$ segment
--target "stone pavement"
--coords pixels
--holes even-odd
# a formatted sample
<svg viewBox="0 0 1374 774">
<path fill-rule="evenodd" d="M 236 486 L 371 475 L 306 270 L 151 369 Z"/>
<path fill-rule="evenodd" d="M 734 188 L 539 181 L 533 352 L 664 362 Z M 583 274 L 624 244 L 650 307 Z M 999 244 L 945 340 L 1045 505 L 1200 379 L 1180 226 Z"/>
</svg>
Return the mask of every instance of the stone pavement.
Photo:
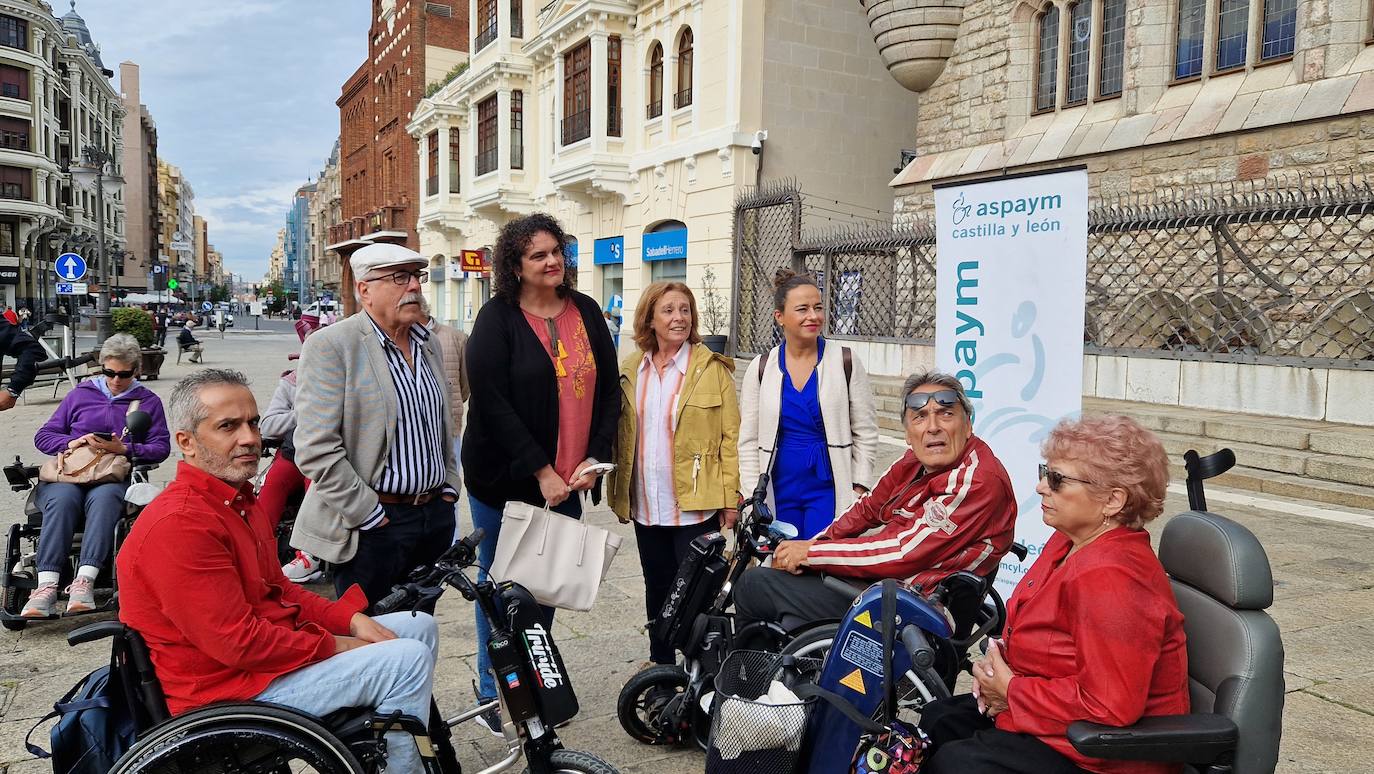
<svg viewBox="0 0 1374 774">
<path fill-rule="evenodd" d="M 1370 552 L 1372 513 L 1328 508 L 1213 487 L 1208 492 L 1213 510 L 1243 522 L 1259 536 L 1269 553 L 1276 581 L 1274 615 L 1284 636 L 1288 685 L 1280 772 L 1366 772 L 1374 754 L 1374 571 Z M 670 774 L 702 771 L 701 753 L 640 746 L 623 733 L 614 714 L 619 689 L 647 656 L 641 578 L 631 530 L 620 527 L 606 509 L 593 509 L 588 521 L 615 529 L 627 537 L 593 612 L 559 613 L 554 630 L 581 702 L 582 713 L 562 734 L 568 747 L 597 753 L 627 772 Z M 0 774 L 35 773 L 50 770 L 25 752 L 22 735 L 76 680 L 108 659 L 108 650 L 97 645 L 69 649 L 63 638 L 74 627 L 98 619 L 90 617 L 30 627 L 21 633 L 0 633 Z M 470 704 L 476 659 L 472 606 L 452 592 L 441 600 L 437 610 L 443 637 L 436 689 L 439 705 L 449 714 Z M 208 336 L 206 364 L 238 368 L 251 376 L 260 405 L 265 406 L 290 353 L 299 349 L 294 334 L 229 332 L 223 341 Z M 17 453 L 27 460 L 39 459 L 31 444 L 32 434 L 57 406 L 40 393 L 30 402 L 0 416 L 6 463 Z M 459 729 L 460 757 L 471 768 L 498 760 L 501 743 L 470 725 Z M 23 498 L 7 491 L 0 492 L 0 528 L 17 520 Z M 193 366 L 168 362 L 161 380 L 149 385 L 162 396 Z M 901 450 L 890 438 L 879 447 L 884 465 Z M 1166 514 L 1186 508 L 1181 491 L 1170 496 Z M 166 481 L 175 466 L 167 463 L 156 472 L 155 480 Z"/>
</svg>

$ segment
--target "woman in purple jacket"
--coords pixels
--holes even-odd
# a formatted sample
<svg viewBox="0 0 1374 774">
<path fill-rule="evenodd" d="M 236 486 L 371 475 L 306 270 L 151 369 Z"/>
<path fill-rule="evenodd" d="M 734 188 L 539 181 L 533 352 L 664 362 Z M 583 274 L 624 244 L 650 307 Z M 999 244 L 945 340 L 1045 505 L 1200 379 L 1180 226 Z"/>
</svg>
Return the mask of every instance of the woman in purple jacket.
<svg viewBox="0 0 1374 774">
<path fill-rule="evenodd" d="M 85 444 L 134 458 L 141 463 L 159 463 L 170 454 L 170 434 L 160 399 L 135 379 L 142 359 L 138 341 L 126 333 L 109 336 L 100 351 L 101 375 L 82 382 L 67 395 L 51 418 L 36 432 L 34 444 L 42 453 L 53 455 Z M 20 614 L 25 617 L 49 617 L 57 601 L 62 568 L 66 565 L 75 532 L 86 515 L 77 574 L 68 588 L 68 614 L 94 610 L 93 584 L 102 566 L 110 560 L 116 523 L 123 510 L 123 497 L 128 481 L 90 485 L 45 482 L 41 484 L 36 497 L 44 518 L 37 555 L 38 585 Z M 144 441 L 136 443 L 124 437 L 126 414 L 136 409 L 150 414 L 153 424 Z M 97 434 L 111 434 L 108 441 Z"/>
</svg>

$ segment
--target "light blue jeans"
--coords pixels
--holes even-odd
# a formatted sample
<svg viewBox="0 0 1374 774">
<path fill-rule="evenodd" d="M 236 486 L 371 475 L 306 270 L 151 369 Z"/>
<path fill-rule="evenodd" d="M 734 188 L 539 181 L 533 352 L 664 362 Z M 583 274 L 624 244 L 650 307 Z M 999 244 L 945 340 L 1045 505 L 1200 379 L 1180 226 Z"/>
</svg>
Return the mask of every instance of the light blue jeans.
<svg viewBox="0 0 1374 774">
<path fill-rule="evenodd" d="M 484 537 L 478 547 L 478 560 L 480 568 L 489 568 L 493 562 L 502 522 L 502 510 L 486 504 L 469 494 L 469 501 L 474 527 L 484 529 Z M 480 605 L 474 605 L 477 637 L 477 657 L 479 702 L 486 702 L 497 698 L 497 691 L 487 647 L 491 634 L 491 626 Z M 577 519 L 581 518 L 581 492 L 574 492 L 567 500 L 549 510 Z M 541 606 L 546 618 L 545 626 L 551 632 L 554 612 L 553 608 Z M 479 569 L 479 582 L 487 580 L 488 574 L 485 569 Z"/>
<path fill-rule="evenodd" d="M 400 712 L 428 723 L 431 703 L 438 634 L 435 619 L 424 613 L 398 612 L 376 617 L 376 621 L 394 632 L 398 638 L 344 652 L 276 678 L 256 699 L 292 707 L 318 717 L 346 707 L 375 707 L 378 713 Z M 388 754 L 387 771 L 420 773 L 423 769 L 414 740 L 407 732 L 391 732 L 386 735 Z"/>
</svg>

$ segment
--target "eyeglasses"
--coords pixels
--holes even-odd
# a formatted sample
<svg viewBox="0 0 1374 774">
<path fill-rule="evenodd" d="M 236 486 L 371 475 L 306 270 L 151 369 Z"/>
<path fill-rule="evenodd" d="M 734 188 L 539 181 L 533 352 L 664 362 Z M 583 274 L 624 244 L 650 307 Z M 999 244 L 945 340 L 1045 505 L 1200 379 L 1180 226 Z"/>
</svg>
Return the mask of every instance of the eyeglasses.
<svg viewBox="0 0 1374 774">
<path fill-rule="evenodd" d="M 1043 463 L 1038 465 L 1038 474 L 1040 480 L 1046 480 L 1052 492 L 1059 492 L 1065 481 L 1071 481 L 1091 486 L 1094 482 L 1069 476 L 1054 470 L 1050 469 L 1048 465 Z"/>
<path fill-rule="evenodd" d="M 943 407 L 950 407 L 962 404 L 958 393 L 953 390 L 942 390 L 933 392 L 914 392 L 907 395 L 905 399 L 905 407 L 913 411 L 918 411 L 924 407 L 932 400 Z"/>
<path fill-rule="evenodd" d="M 100 372 L 102 375 L 108 378 L 113 378 L 128 379 L 133 377 L 136 373 L 136 369 L 117 371 L 107 368 L 102 368 Z"/>
<path fill-rule="evenodd" d="M 391 279 L 393 283 L 399 286 L 403 286 L 408 284 L 412 278 L 418 281 L 419 284 L 424 284 L 428 281 L 429 275 L 428 271 L 422 270 L 417 271 L 398 271 L 378 277 L 362 280 L 368 282 Z"/>
</svg>

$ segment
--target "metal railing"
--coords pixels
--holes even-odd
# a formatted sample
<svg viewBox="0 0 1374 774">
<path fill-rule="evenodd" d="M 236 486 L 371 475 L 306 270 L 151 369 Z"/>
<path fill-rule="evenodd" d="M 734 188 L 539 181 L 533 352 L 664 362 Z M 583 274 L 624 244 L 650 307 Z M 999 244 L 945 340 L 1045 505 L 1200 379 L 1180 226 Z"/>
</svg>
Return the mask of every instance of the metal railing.
<svg viewBox="0 0 1374 774">
<path fill-rule="evenodd" d="M 1089 214 L 1085 333 L 1086 352 L 1100 354 L 1374 370 L 1374 188 L 1364 175 L 1312 180 L 1284 179 L 1262 184 L 1219 187 L 1145 199 L 1137 197 L 1096 201 Z M 818 278 L 827 307 L 827 333 L 840 337 L 928 344 L 934 341 L 935 289 L 935 233 L 927 221 L 906 228 L 844 229 L 805 238 L 801 232 L 802 192 L 786 183 L 740 197 L 735 207 L 736 313 L 735 347 L 741 353 L 758 353 L 776 341 L 772 315 L 772 275 L 780 267 L 810 271 Z"/>
<path fill-rule="evenodd" d="M 646 113 L 648 118 L 656 118 L 661 117 L 663 106 L 662 100 L 656 100 L 648 103 L 646 107 Z"/>
<path fill-rule="evenodd" d="M 591 134 L 591 110 L 588 108 L 568 115 L 562 119 L 561 125 L 562 135 L 562 142 L 564 146 L 589 138 Z"/>
<path fill-rule="evenodd" d="M 692 87 L 687 87 L 676 92 L 674 96 L 674 108 L 682 108 L 692 104 Z"/>
</svg>

